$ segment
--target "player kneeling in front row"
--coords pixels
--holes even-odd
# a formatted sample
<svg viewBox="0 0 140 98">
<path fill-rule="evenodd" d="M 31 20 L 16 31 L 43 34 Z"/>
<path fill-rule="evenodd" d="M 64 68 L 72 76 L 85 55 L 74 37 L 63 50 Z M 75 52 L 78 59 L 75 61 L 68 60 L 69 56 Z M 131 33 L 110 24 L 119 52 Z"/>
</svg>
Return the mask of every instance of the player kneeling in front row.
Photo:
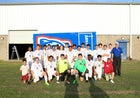
<svg viewBox="0 0 140 98">
<path fill-rule="evenodd" d="M 114 83 L 113 78 L 114 78 L 114 74 L 112 62 L 110 58 L 108 58 L 106 63 L 105 61 L 104 64 L 104 70 L 105 78 L 108 82 L 110 80 L 111 83 Z"/>
<path fill-rule="evenodd" d="M 50 85 L 49 84 L 47 81 L 47 76 L 45 71 L 43 71 L 43 68 L 41 63 L 39 63 L 39 58 L 37 57 L 36 56 L 35 61 L 32 65 L 31 70 L 34 84 L 35 83 L 36 83 L 41 79 L 39 78 L 43 78 L 44 75 L 45 83 L 46 85 Z"/>
<path fill-rule="evenodd" d="M 44 67 L 47 73 L 48 77 L 49 84 L 52 80 L 53 76 L 56 76 L 57 80 L 56 78 L 57 82 L 58 83 L 59 83 L 58 79 L 59 80 L 58 72 L 56 70 L 56 64 L 53 60 L 53 56 L 52 55 L 48 57 L 48 61 L 45 65 Z"/>
<path fill-rule="evenodd" d="M 22 66 L 21 64 L 20 71 L 22 74 L 22 80 L 24 84 L 27 83 L 29 84 L 30 82 L 29 83 L 30 79 L 30 72 L 29 65 L 27 65 L 26 60 L 26 58 L 25 58 L 22 60 L 23 64 Z"/>
<path fill-rule="evenodd" d="M 100 55 L 98 55 L 97 58 L 97 60 L 94 64 L 94 76 L 95 82 L 97 80 L 101 80 L 102 76 L 102 73 L 104 65 L 102 60 L 102 56 Z"/>
<path fill-rule="evenodd" d="M 81 83 L 84 79 L 84 78 L 86 71 L 86 62 L 84 58 L 83 60 L 83 57 L 81 53 L 79 55 L 78 53 L 78 58 L 75 63 L 74 67 L 75 73 L 76 75 L 78 72 L 80 79 Z M 88 77 L 88 75 L 86 75 L 86 80 Z"/>
<path fill-rule="evenodd" d="M 70 69 L 70 65 L 67 59 L 66 60 L 64 54 L 62 54 L 61 53 L 60 58 L 57 63 L 57 70 L 59 73 L 60 79 L 59 77 L 60 81 L 64 81 L 65 79 L 66 74 L 67 75 L 67 79 L 66 80 L 69 85 L 70 83 L 70 78 L 71 74 Z"/>
<path fill-rule="evenodd" d="M 93 70 L 94 62 L 93 62 L 91 54 L 88 54 L 86 62 L 88 64 L 86 64 L 88 72 L 87 74 L 86 72 L 87 77 L 86 75 L 86 81 L 89 80 L 91 80 L 93 76 Z"/>
</svg>

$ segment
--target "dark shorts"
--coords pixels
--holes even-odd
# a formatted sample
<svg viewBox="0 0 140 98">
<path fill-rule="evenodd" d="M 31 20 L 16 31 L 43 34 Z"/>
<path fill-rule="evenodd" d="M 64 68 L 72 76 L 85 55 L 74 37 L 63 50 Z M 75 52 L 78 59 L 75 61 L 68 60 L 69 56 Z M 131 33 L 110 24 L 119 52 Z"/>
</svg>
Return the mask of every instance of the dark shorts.
<svg viewBox="0 0 140 98">
<path fill-rule="evenodd" d="M 79 77 L 83 77 L 85 76 L 81 74 L 84 72 L 81 72 L 78 70 L 77 69 Z"/>
</svg>

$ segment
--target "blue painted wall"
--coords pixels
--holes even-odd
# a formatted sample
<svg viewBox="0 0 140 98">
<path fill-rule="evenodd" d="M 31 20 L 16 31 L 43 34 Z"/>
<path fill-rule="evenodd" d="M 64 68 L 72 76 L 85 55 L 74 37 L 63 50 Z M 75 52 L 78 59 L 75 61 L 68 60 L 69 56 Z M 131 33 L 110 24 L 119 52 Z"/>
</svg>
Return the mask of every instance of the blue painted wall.
<svg viewBox="0 0 140 98">
<path fill-rule="evenodd" d="M 96 32 L 87 32 L 83 33 L 82 31 L 82 33 L 76 32 L 72 32 L 66 33 L 66 32 L 64 33 L 49 33 L 39 34 L 41 33 L 37 34 L 34 34 L 33 37 L 33 46 L 34 46 L 33 48 L 35 49 L 37 44 L 41 44 L 42 46 L 44 45 L 48 45 L 48 44 L 52 45 L 56 45 L 58 44 L 64 46 L 65 43 L 68 43 L 70 45 L 76 44 L 77 45 L 81 45 L 81 43 L 90 44 L 91 46 L 92 51 L 95 47 L 96 43 Z"/>
</svg>

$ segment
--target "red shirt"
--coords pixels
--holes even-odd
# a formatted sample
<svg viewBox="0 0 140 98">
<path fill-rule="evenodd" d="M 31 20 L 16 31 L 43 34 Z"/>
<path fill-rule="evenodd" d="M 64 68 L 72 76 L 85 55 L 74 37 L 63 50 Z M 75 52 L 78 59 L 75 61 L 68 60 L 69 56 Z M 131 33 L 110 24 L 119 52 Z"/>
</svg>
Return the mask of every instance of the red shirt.
<svg viewBox="0 0 140 98">
<path fill-rule="evenodd" d="M 107 74 L 114 72 L 113 69 L 113 67 L 112 62 L 104 62 L 104 73 Z"/>
</svg>

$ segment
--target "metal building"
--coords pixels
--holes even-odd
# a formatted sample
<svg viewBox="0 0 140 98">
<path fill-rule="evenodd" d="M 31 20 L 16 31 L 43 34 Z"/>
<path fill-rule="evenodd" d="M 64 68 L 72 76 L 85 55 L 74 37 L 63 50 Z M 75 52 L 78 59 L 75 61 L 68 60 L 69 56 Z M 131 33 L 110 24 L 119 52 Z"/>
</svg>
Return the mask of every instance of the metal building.
<svg viewBox="0 0 140 98">
<path fill-rule="evenodd" d="M 32 33 L 33 34 L 37 32 L 44 33 L 44 32 L 48 33 L 59 32 L 90 32 L 95 31 L 97 34 L 97 43 L 101 42 L 101 43 L 105 44 L 112 43 L 112 44 L 117 40 L 123 39 L 128 40 L 127 47 L 127 54 L 128 58 L 137 59 L 135 60 L 140 60 L 140 50 L 139 52 L 140 47 L 139 43 L 140 43 L 140 7 L 140 0 L 84 0 L 38 0 L 34 1 L 30 0 L 31 1 L 25 0 L 17 0 L 14 2 L 2 0 L 0 2 L 0 59 L 3 60 L 9 60 L 11 54 L 10 54 L 12 45 L 19 45 L 20 47 L 18 50 L 25 48 L 33 43 L 32 37 Z"/>
</svg>

